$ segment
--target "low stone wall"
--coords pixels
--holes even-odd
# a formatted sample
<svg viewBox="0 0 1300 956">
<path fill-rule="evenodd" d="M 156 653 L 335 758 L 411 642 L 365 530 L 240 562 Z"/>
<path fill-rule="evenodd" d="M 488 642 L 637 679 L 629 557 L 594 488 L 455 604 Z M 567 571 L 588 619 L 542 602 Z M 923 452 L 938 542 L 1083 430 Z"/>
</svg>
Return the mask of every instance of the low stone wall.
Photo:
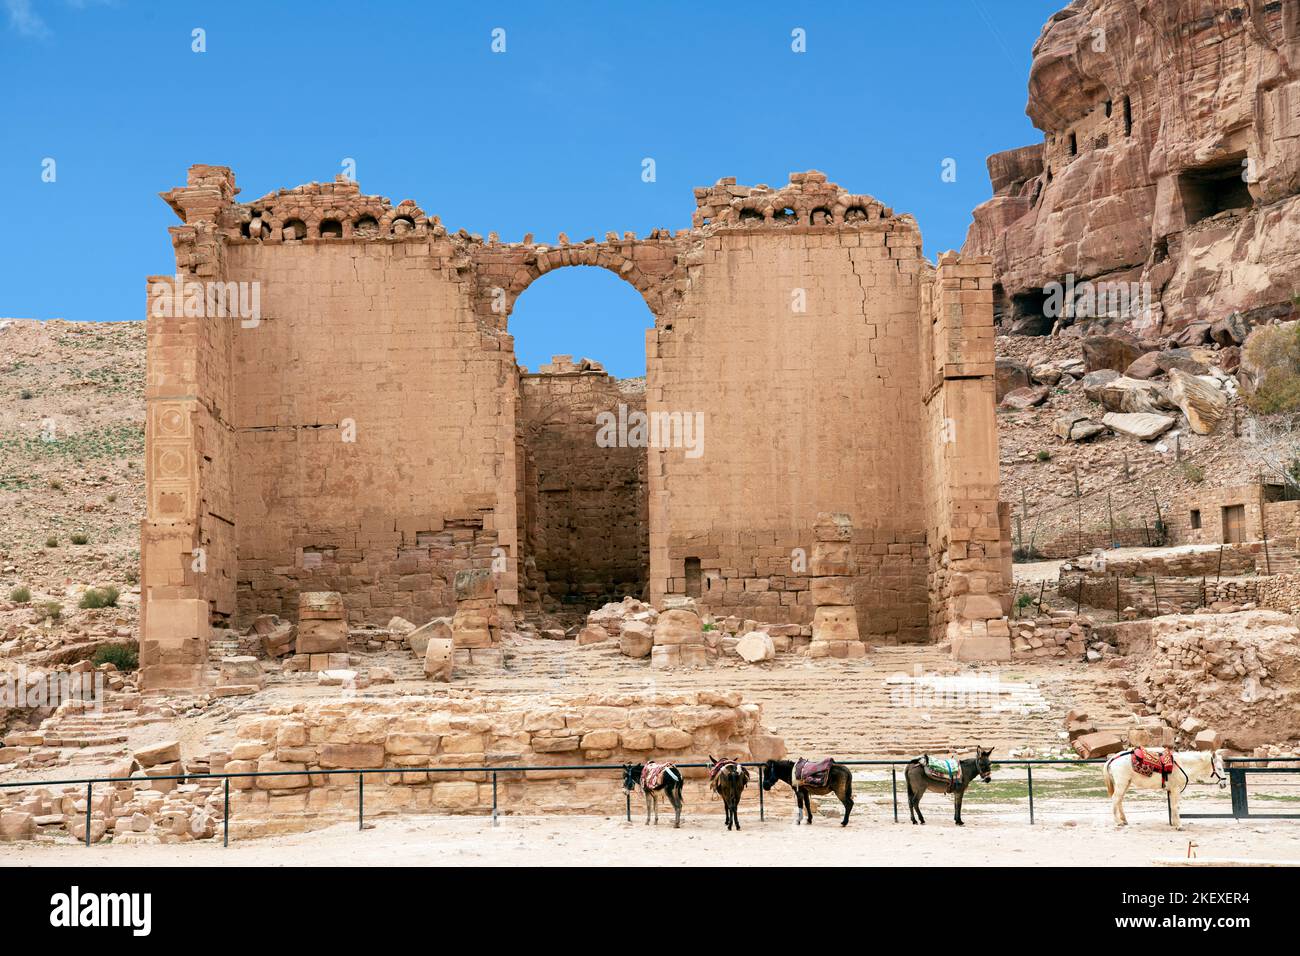
<svg viewBox="0 0 1300 956">
<path fill-rule="evenodd" d="M 705 762 L 710 755 L 757 761 L 785 756 L 784 741 L 761 726 L 761 706 L 742 702 L 739 694 L 703 691 L 686 695 L 616 694 L 554 699 L 541 706 L 535 698 L 483 697 L 452 690 L 446 696 L 301 704 L 244 720 L 237 729 L 240 742 L 229 755 L 212 755 L 212 771 L 297 770 L 289 776 L 232 780 L 232 833 L 261 834 L 308 828 L 356 815 L 357 777 L 317 773 L 326 768 L 402 767 L 399 772 L 366 777 L 366 816 L 403 812 L 488 813 L 493 796 L 491 772 L 425 772 L 431 767 L 533 765 L 544 769 L 498 773 L 497 796 L 501 812 L 559 812 L 621 814 L 625 805 L 618 771 L 550 769 L 576 765 L 638 763 L 654 758 L 686 763 Z M 697 807 L 706 801 L 706 769 L 685 769 L 688 801 Z"/>
<path fill-rule="evenodd" d="M 1013 657 L 1021 658 L 1038 657 L 1068 657 L 1075 660 L 1082 658 L 1092 638 L 1093 621 L 1087 616 L 1068 614 L 1060 614 L 1034 619 L 1021 618 L 1011 621 Z"/>
<path fill-rule="evenodd" d="M 1300 613 L 1300 572 L 1288 572 L 1263 579 L 1258 583 L 1256 601 L 1262 607 L 1289 613 Z"/>
</svg>

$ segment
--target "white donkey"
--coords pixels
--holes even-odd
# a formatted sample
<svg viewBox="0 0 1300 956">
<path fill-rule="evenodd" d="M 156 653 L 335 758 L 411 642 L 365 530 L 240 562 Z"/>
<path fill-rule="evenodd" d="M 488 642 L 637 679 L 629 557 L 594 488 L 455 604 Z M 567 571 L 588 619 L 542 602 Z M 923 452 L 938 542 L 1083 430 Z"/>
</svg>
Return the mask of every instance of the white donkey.
<svg viewBox="0 0 1300 956">
<path fill-rule="evenodd" d="M 1190 783 L 1207 783 L 1217 780 L 1221 789 L 1227 784 L 1226 773 L 1219 751 L 1185 751 L 1173 753 L 1174 767 L 1167 780 L 1171 825 L 1176 829 L 1181 829 L 1179 806 L 1181 792 Z M 1109 758 L 1103 766 L 1103 774 L 1108 795 L 1112 800 L 1113 815 L 1117 826 L 1125 826 L 1127 821 L 1123 808 L 1123 799 L 1130 786 L 1151 790 L 1162 790 L 1161 774 L 1157 773 L 1145 776 L 1136 772 L 1132 765 L 1132 750 L 1126 750 Z"/>
</svg>

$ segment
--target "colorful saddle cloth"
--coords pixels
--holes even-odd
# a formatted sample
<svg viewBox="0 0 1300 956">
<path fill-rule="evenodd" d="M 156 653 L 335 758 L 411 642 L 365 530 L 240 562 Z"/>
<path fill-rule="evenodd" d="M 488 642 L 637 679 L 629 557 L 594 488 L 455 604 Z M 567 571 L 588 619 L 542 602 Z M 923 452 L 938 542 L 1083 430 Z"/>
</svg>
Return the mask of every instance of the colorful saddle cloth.
<svg viewBox="0 0 1300 956">
<path fill-rule="evenodd" d="M 921 764 L 926 776 L 935 781 L 944 784 L 950 789 L 954 789 L 959 785 L 961 772 L 959 760 L 947 758 L 931 758 L 927 754 L 921 758 Z"/>
<path fill-rule="evenodd" d="M 710 783 L 716 788 L 717 779 L 722 772 L 730 766 L 734 766 L 738 768 L 746 783 L 749 781 L 749 770 L 736 760 L 731 758 L 722 758 L 716 762 L 710 770 L 709 775 Z"/>
<path fill-rule="evenodd" d="M 830 772 L 834 762 L 833 758 L 828 758 L 818 761 L 812 761 L 800 758 L 795 763 L 793 770 L 793 779 L 795 786 L 803 786 L 815 788 L 822 788 L 829 785 Z"/>
<path fill-rule="evenodd" d="M 660 789 L 665 772 L 676 765 L 671 761 L 663 762 L 649 762 L 643 767 L 640 780 L 643 789 L 650 790 Z"/>
<path fill-rule="evenodd" d="M 1155 773 L 1160 773 L 1162 786 L 1166 784 L 1169 776 L 1175 766 L 1172 754 L 1167 750 L 1156 753 L 1152 753 L 1138 746 L 1132 751 L 1131 760 L 1134 771 L 1143 776 L 1150 776 Z"/>
</svg>

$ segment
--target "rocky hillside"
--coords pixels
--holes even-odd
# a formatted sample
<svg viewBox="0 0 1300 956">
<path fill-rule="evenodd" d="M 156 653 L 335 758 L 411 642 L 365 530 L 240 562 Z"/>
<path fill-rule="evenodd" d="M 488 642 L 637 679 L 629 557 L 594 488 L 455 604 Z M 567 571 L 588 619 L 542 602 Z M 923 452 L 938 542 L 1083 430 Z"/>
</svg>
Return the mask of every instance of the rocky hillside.
<svg viewBox="0 0 1300 956">
<path fill-rule="evenodd" d="M 0 604 L 18 585 L 30 588 L 34 600 L 66 601 L 86 586 L 115 585 L 127 596 L 138 577 L 138 525 L 144 509 L 143 449 L 145 346 L 144 323 L 88 323 L 0 319 L 0 508 Z"/>
<path fill-rule="evenodd" d="M 1026 113 L 1044 134 L 1044 141 L 993 155 L 988 162 L 995 196 L 975 210 L 964 252 L 994 255 L 1000 312 L 1008 332 L 1035 334 L 1050 331 L 1059 317 L 1045 313 L 1046 285 L 1064 280 L 1147 284 L 1151 301 L 1118 314 L 1119 323 L 1140 339 L 1169 336 L 1196 325 L 1183 344 L 1208 340 L 1211 327 L 1236 313 L 1241 327 L 1294 316 L 1300 261 L 1300 4 L 1289 0 L 1076 0 L 1049 20 L 1033 50 Z M 1065 320 L 1063 326 L 1098 324 Z"/>
</svg>

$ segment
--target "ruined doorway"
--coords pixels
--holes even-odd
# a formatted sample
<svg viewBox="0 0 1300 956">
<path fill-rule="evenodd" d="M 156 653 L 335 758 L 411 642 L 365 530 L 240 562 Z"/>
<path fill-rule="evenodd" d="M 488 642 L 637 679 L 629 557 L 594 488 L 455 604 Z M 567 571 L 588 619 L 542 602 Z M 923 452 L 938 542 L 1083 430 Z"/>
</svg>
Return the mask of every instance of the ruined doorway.
<svg viewBox="0 0 1300 956">
<path fill-rule="evenodd" d="M 1245 516 L 1244 505 L 1240 504 L 1222 507 L 1222 516 L 1223 542 L 1227 544 L 1242 543 L 1245 539 Z"/>
<path fill-rule="evenodd" d="M 577 266 L 545 275 L 518 298 L 510 320 L 519 366 L 518 441 L 522 602 L 548 612 L 584 612 L 627 596 L 646 598 L 649 569 L 648 448 L 621 439 L 627 431 L 618 426 L 646 410 L 645 329 L 653 326 L 653 316 L 633 287 L 605 270 Z"/>
</svg>

